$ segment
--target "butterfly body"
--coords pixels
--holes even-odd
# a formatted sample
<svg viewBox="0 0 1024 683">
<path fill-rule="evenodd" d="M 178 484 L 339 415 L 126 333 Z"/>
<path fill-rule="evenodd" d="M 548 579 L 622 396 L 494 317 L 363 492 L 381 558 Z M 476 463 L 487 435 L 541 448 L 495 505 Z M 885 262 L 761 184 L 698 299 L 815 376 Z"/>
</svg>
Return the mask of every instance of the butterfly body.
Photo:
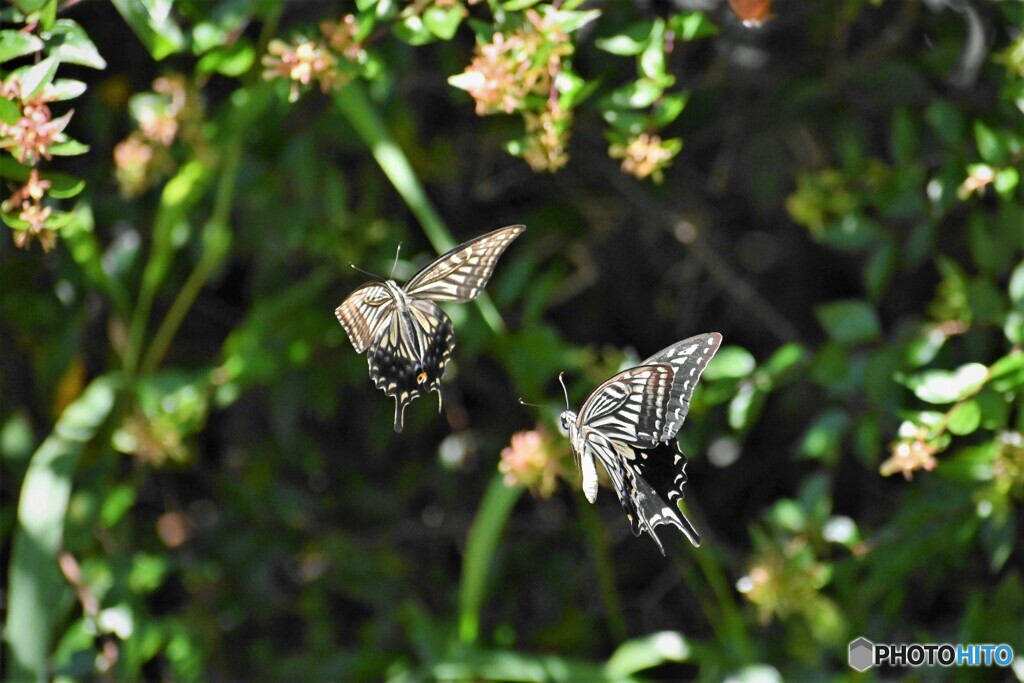
<svg viewBox="0 0 1024 683">
<path fill-rule="evenodd" d="M 433 390 L 439 393 L 439 410 L 441 403 L 440 382 L 455 344 L 453 329 L 449 318 L 435 301 L 466 302 L 476 297 L 489 280 L 497 260 L 510 243 L 525 230 L 524 226 L 510 226 L 473 239 L 446 253 L 422 269 L 403 287 L 393 280 L 366 283 L 351 293 L 335 312 L 357 352 L 367 354 L 370 377 L 375 386 L 396 400 L 394 428 L 399 432 L 403 429 L 404 408 L 414 399 Z"/>
<path fill-rule="evenodd" d="M 708 332 L 671 345 L 641 363 L 610 378 L 590 395 L 578 413 L 568 410 L 561 414 L 562 427 L 568 432 L 571 447 L 579 462 L 585 496 L 591 504 L 596 500 L 598 485 L 596 462 L 600 462 L 608 474 L 635 535 L 648 531 L 664 555 L 664 549 L 654 530 L 658 525 L 671 524 L 684 533 L 694 546 L 699 546 L 699 537 L 693 526 L 679 510 L 678 505 L 686 479 L 686 459 L 674 439 L 688 412 L 690 398 L 702 371 L 721 343 L 721 334 Z"/>
</svg>

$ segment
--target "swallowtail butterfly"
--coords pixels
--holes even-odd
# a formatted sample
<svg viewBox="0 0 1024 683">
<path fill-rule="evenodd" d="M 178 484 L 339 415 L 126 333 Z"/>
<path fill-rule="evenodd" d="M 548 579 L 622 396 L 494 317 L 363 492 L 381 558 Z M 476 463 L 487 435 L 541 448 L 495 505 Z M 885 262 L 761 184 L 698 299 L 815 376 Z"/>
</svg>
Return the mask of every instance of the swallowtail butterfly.
<svg viewBox="0 0 1024 683">
<path fill-rule="evenodd" d="M 697 532 L 678 507 L 687 478 L 685 472 L 686 460 L 675 438 L 688 412 L 691 396 L 702 372 L 719 347 L 722 339 L 720 333 L 705 333 L 673 344 L 633 367 L 610 378 L 588 397 L 578 414 L 566 409 L 560 416 L 562 426 L 568 433 L 572 449 L 581 469 L 585 496 L 593 504 L 597 498 L 598 478 L 594 460 L 600 461 L 610 478 L 631 525 L 634 537 L 647 530 L 664 555 L 665 551 L 654 529 L 663 524 L 675 525 L 696 547 L 701 543 Z"/>
<path fill-rule="evenodd" d="M 439 394 L 439 411 L 441 404 L 440 384 L 444 369 L 455 344 L 451 320 L 435 302 L 467 302 L 476 297 L 489 281 L 498 259 L 512 241 L 525 230 L 525 226 L 515 225 L 494 231 L 464 243 L 441 256 L 421 270 L 402 288 L 393 280 L 366 283 L 351 293 L 334 312 L 348 335 L 357 353 L 367 352 L 370 378 L 376 386 L 396 400 L 394 423 L 395 432 L 402 432 L 404 409 L 412 400 L 433 390 Z"/>
</svg>

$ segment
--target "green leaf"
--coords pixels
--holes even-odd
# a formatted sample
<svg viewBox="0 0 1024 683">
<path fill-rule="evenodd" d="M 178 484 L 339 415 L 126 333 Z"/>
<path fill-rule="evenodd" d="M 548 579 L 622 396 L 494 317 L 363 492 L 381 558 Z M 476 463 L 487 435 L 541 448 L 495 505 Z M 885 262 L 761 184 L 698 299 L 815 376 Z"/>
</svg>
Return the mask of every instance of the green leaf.
<svg viewBox="0 0 1024 683">
<path fill-rule="evenodd" d="M 0 32 L 0 63 L 41 51 L 44 46 L 43 40 L 34 35 L 14 30 L 6 29 Z"/>
<path fill-rule="evenodd" d="M 934 130 L 943 143 L 947 145 L 952 145 L 959 142 L 964 132 L 964 122 L 960 110 L 944 99 L 936 99 L 927 109 L 925 113 L 925 119 Z"/>
<path fill-rule="evenodd" d="M 706 380 L 713 380 L 725 378 L 747 378 L 755 370 L 756 362 L 752 354 L 744 348 L 737 346 L 726 346 L 720 348 L 701 376 Z"/>
<path fill-rule="evenodd" d="M 993 364 L 989 370 L 989 378 L 992 388 L 999 392 L 1012 391 L 1024 385 L 1024 353 L 1015 351 L 1000 359 Z"/>
<path fill-rule="evenodd" d="M 665 26 L 663 21 L 657 20 L 653 23 L 649 45 L 642 52 L 639 59 L 639 73 L 648 78 L 668 88 L 674 81 L 674 77 L 666 75 L 665 66 Z"/>
<path fill-rule="evenodd" d="M 600 49 L 610 53 L 622 56 L 631 56 L 640 54 L 649 45 L 655 21 L 646 21 L 632 24 L 621 34 L 605 38 L 599 38 L 595 40 L 595 45 Z"/>
<path fill-rule="evenodd" d="M 619 645 L 605 664 L 604 671 L 609 678 L 618 679 L 669 662 L 680 662 L 689 661 L 692 653 L 688 640 L 681 633 L 673 631 L 663 631 L 626 641 Z"/>
<path fill-rule="evenodd" d="M 508 0 L 507 2 L 503 2 L 501 6 L 505 10 L 511 12 L 518 12 L 538 4 L 542 0 Z"/>
<path fill-rule="evenodd" d="M 121 382 L 114 375 L 95 379 L 78 398 L 65 409 L 50 435 L 34 454 L 22 485 L 18 508 L 18 526 L 14 533 L 9 578 L 8 608 L 5 637 L 10 649 L 9 674 L 13 680 L 40 680 L 49 678 L 48 660 L 52 647 L 53 629 L 59 618 L 58 609 L 68 585 L 58 569 L 57 556 L 62 545 L 65 522 L 74 474 L 83 451 L 110 415 Z"/>
<path fill-rule="evenodd" d="M 982 160 L 990 164 L 999 165 L 1004 163 L 1008 154 L 1006 142 L 1001 134 L 989 127 L 981 121 L 976 121 L 974 127 L 975 142 Z"/>
<path fill-rule="evenodd" d="M 60 60 L 51 56 L 39 62 L 28 69 L 21 78 L 22 100 L 27 101 L 31 100 L 43 90 L 53 80 Z"/>
<path fill-rule="evenodd" d="M 690 96 L 689 92 L 681 92 L 677 93 L 664 94 L 652 110 L 651 119 L 651 123 L 655 128 L 660 129 L 675 121 L 682 112 L 686 105 Z"/>
<path fill-rule="evenodd" d="M 158 61 L 172 54 L 182 51 L 186 46 L 186 37 L 170 15 L 171 3 L 167 0 L 111 0 L 117 10 L 153 57 Z"/>
<path fill-rule="evenodd" d="M 87 91 L 87 86 L 84 82 L 73 79 L 56 79 L 44 89 L 44 96 L 50 101 L 64 101 L 75 98 L 83 94 Z"/>
<path fill-rule="evenodd" d="M 650 106 L 662 95 L 664 88 L 659 84 L 647 78 L 642 78 L 617 89 L 610 95 L 610 101 L 614 106 L 626 109 L 638 109 Z"/>
<path fill-rule="evenodd" d="M 1005 199 L 1010 199 L 1013 195 L 1020 182 L 1020 173 L 1016 166 L 1008 166 L 997 171 L 993 182 L 993 186 L 997 192 Z"/>
<path fill-rule="evenodd" d="M 989 368 L 976 362 L 959 367 L 956 371 L 936 370 L 927 371 L 914 376 L 897 378 L 906 386 L 912 390 L 919 399 L 934 404 L 948 404 L 962 400 L 978 392 L 989 378 Z"/>
<path fill-rule="evenodd" d="M 423 12 L 423 24 L 434 35 L 444 40 L 449 40 L 453 38 L 464 17 L 465 10 L 459 3 L 448 7 L 430 6 Z"/>
<path fill-rule="evenodd" d="M 201 57 L 197 65 L 197 71 L 204 73 L 216 72 L 231 77 L 238 77 L 248 72 L 256 60 L 255 50 L 252 44 L 243 37 L 231 44 L 215 47 Z"/>
<path fill-rule="evenodd" d="M 1009 295 L 1011 302 L 1017 305 L 1024 304 L 1024 261 L 1021 261 L 1014 269 L 1011 275 L 1008 288 Z"/>
<path fill-rule="evenodd" d="M 991 481 L 993 477 L 993 466 L 999 455 L 998 448 L 994 440 L 979 446 L 965 448 L 956 454 L 941 461 L 938 470 L 941 475 L 951 480 L 965 483 Z"/>
<path fill-rule="evenodd" d="M 805 359 L 807 354 L 804 348 L 797 342 L 791 342 L 780 347 L 762 367 L 767 374 L 776 379 L 802 363 Z"/>
<path fill-rule="evenodd" d="M 551 8 L 544 12 L 545 18 L 560 28 L 567 33 L 575 32 L 587 24 L 597 20 L 601 14 L 600 10 L 578 11 L 569 11 L 562 9 L 557 9 Z"/>
<path fill-rule="evenodd" d="M 0 98 L 0 122 L 10 125 L 16 124 L 22 115 L 22 109 L 19 104 L 11 100 L 4 98 Z"/>
<path fill-rule="evenodd" d="M 832 339 L 840 344 L 850 346 L 879 339 L 881 335 L 881 326 L 874 308 L 864 301 L 858 300 L 841 300 L 819 306 L 815 312 L 819 321 Z"/>
<path fill-rule="evenodd" d="M 48 193 L 52 197 L 56 199 L 66 199 L 74 197 L 81 193 L 84 188 L 86 183 L 83 179 L 67 174 L 55 172 L 45 172 L 41 174 L 43 179 L 50 181 L 52 185 Z"/>
<path fill-rule="evenodd" d="M 801 448 L 802 453 L 808 457 L 821 459 L 830 464 L 835 464 L 838 460 L 843 440 L 851 425 L 851 418 L 844 410 L 832 409 L 823 413 L 804 435 Z"/>
<path fill-rule="evenodd" d="M 421 17 L 417 15 L 412 15 L 393 25 L 393 31 L 396 37 L 402 41 L 414 46 L 424 45 L 433 42 L 438 38 L 426 27 Z"/>
<path fill-rule="evenodd" d="M 686 12 L 672 16 L 669 21 L 669 29 L 674 32 L 676 36 L 684 41 L 689 41 L 704 37 L 718 35 L 719 29 L 705 14 L 699 12 Z"/>
<path fill-rule="evenodd" d="M 739 389 L 728 406 L 728 421 L 731 428 L 737 431 L 742 431 L 755 422 L 764 406 L 765 394 L 752 382 L 745 382 L 740 385 Z"/>
<path fill-rule="evenodd" d="M 71 63 L 98 69 L 105 69 L 107 65 L 94 44 L 85 31 L 77 22 L 69 19 L 58 19 L 47 33 L 46 40 L 49 55 L 58 57 L 62 63 Z"/>
<path fill-rule="evenodd" d="M 509 487 L 505 485 L 501 474 L 495 473 L 481 503 L 469 532 L 463 557 L 462 572 L 459 589 L 459 600 L 460 620 L 459 627 L 460 639 L 467 643 L 475 642 L 478 635 L 480 615 L 485 597 L 488 574 L 499 540 L 514 506 L 524 489 L 520 487 Z"/>
<path fill-rule="evenodd" d="M 981 417 L 981 410 L 977 401 L 969 400 L 958 404 L 948 413 L 948 428 L 951 433 L 962 436 L 970 434 L 977 430 L 980 425 Z"/>
<path fill-rule="evenodd" d="M 607 108 L 602 111 L 602 115 L 607 123 L 618 133 L 623 134 L 621 140 L 612 138 L 612 142 L 618 142 L 625 143 L 625 138 L 630 135 L 637 135 L 649 129 L 651 122 L 651 117 L 647 114 L 621 108 Z M 616 137 L 610 133 L 609 137 Z"/>
<path fill-rule="evenodd" d="M 48 152 L 55 156 L 73 156 L 83 154 L 89 152 L 89 146 L 74 139 L 69 138 L 61 142 L 56 143 L 48 147 Z"/>
</svg>

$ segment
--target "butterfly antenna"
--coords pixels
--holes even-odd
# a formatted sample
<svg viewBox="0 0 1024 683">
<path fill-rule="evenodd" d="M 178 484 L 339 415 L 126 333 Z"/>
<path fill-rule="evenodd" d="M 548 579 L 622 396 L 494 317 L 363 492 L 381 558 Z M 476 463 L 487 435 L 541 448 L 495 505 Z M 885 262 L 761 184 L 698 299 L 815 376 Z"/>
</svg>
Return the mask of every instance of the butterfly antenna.
<svg viewBox="0 0 1024 683">
<path fill-rule="evenodd" d="M 571 410 L 569 399 L 568 391 L 566 385 L 564 381 L 564 372 L 560 372 L 559 377 L 559 381 L 563 389 L 564 394 L 566 399 L 566 409 Z"/>
<path fill-rule="evenodd" d="M 393 274 L 399 260 L 400 253 L 402 245 L 402 243 L 399 243 L 396 249 L 396 255 L 391 272 L 389 275 L 389 280 L 393 278 Z"/>
<path fill-rule="evenodd" d="M 383 280 L 383 278 L 378 275 L 364 270 L 352 263 L 349 263 L 350 267 L 356 270 L 377 280 Z"/>
</svg>

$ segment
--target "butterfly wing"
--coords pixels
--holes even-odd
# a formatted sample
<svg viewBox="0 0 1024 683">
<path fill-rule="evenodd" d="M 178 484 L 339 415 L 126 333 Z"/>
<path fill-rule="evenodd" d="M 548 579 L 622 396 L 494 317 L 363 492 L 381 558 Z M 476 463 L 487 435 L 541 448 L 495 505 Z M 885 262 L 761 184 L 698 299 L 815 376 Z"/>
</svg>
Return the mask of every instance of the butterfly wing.
<svg viewBox="0 0 1024 683">
<path fill-rule="evenodd" d="M 441 256 L 424 268 L 411 279 L 404 288 L 407 294 L 412 297 L 436 301 L 467 302 L 476 297 L 489 281 L 498 259 L 511 242 L 525 230 L 525 226 L 515 225 L 496 230 L 464 243 Z"/>
<path fill-rule="evenodd" d="M 672 366 L 662 363 L 634 367 L 613 376 L 592 393 L 584 403 L 578 415 L 578 423 L 583 431 L 596 430 L 609 439 L 644 447 L 653 447 L 660 439 L 661 426 L 666 420 L 666 407 L 669 402 L 674 376 Z"/>
<path fill-rule="evenodd" d="M 628 499 L 635 515 L 631 517 L 629 508 L 627 512 L 635 536 L 646 530 L 656 542 L 664 556 L 664 549 L 654 530 L 658 525 L 672 525 L 678 528 L 696 548 L 700 546 L 700 538 L 693 525 L 680 510 L 678 504 L 683 496 L 683 487 L 687 480 L 685 469 L 687 461 L 674 439 L 657 445 L 651 449 L 633 449 L 633 458 L 623 458 L 623 469 L 626 475 L 626 496 L 623 500 L 623 506 L 628 507 L 624 500 Z"/>
<path fill-rule="evenodd" d="M 379 333 L 368 354 L 369 374 L 376 387 L 382 390 L 396 401 L 394 427 L 396 432 L 402 432 L 405 407 L 414 399 L 432 391 L 438 391 L 440 404 L 440 381 L 455 344 L 451 320 L 437 305 L 430 302 L 413 300 L 406 311 L 395 308 L 382 323 Z"/>
<path fill-rule="evenodd" d="M 335 311 L 336 317 L 344 328 L 357 353 L 363 353 L 377 336 L 386 317 L 395 310 L 394 298 L 385 285 L 376 281 L 361 286 L 351 293 Z"/>
<path fill-rule="evenodd" d="M 641 431 L 655 433 L 659 442 L 672 439 L 681 427 L 688 412 L 692 393 L 703 371 L 720 346 L 722 339 L 721 334 L 714 332 L 695 336 L 671 345 L 642 362 L 641 366 L 656 363 L 666 363 L 672 366 L 674 373 L 671 391 L 663 414 L 657 411 L 648 413 L 650 419 L 641 425 Z"/>
<path fill-rule="evenodd" d="M 707 333 L 678 342 L 658 352 L 639 365 L 616 375 L 603 384 L 587 399 L 579 413 L 578 424 L 584 436 L 583 444 L 602 464 L 609 474 L 635 535 L 648 531 L 664 556 L 664 548 L 654 530 L 659 525 L 669 524 L 677 527 L 697 547 L 701 541 L 694 527 L 678 508 L 686 478 L 685 470 L 686 460 L 674 438 L 688 411 L 693 390 L 701 374 L 721 343 L 721 334 Z"/>
</svg>

